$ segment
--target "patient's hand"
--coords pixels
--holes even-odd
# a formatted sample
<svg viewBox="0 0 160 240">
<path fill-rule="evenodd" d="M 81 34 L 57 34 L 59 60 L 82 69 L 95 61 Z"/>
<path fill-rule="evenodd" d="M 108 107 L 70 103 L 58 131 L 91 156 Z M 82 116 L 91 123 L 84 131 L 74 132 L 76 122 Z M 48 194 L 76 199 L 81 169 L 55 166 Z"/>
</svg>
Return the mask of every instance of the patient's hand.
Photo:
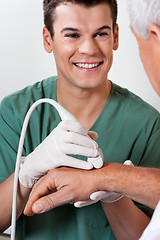
<svg viewBox="0 0 160 240">
<path fill-rule="evenodd" d="M 94 192 L 100 190 L 99 187 L 101 180 L 100 170 L 95 169 L 90 171 L 64 167 L 60 167 L 62 168 L 57 168 L 49 171 L 45 176 L 41 177 L 35 185 L 32 190 L 28 201 L 25 208 L 24 213 L 25 215 L 32 216 L 32 215 L 42 213 L 64 204 L 70 203 L 74 203 L 77 201 L 81 201 L 89 199 L 90 195 Z"/>
</svg>

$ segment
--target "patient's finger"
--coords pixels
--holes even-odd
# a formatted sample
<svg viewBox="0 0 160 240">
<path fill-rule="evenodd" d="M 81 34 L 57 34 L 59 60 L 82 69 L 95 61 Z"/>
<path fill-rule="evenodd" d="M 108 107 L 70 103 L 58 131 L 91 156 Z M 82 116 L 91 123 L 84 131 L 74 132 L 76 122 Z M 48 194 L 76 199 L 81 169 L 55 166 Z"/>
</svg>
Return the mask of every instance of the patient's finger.
<svg viewBox="0 0 160 240">
<path fill-rule="evenodd" d="M 52 209 L 65 204 L 70 203 L 70 196 L 72 196 L 72 192 L 71 194 L 68 190 L 66 191 L 65 187 L 56 192 L 43 197 L 35 202 L 34 203 L 32 207 L 32 211 L 36 214 L 38 214 L 46 212 Z"/>
<path fill-rule="evenodd" d="M 46 175 L 43 177 L 36 183 L 31 192 L 27 203 L 24 210 L 24 214 L 30 216 L 34 215 L 34 212 L 32 211 L 32 207 L 34 203 L 35 202 L 42 197 L 47 195 L 56 190 L 54 185 L 54 181 L 52 179 L 52 186 L 48 187 L 48 185 L 45 180 L 45 177 L 47 180 L 47 175 Z"/>
</svg>

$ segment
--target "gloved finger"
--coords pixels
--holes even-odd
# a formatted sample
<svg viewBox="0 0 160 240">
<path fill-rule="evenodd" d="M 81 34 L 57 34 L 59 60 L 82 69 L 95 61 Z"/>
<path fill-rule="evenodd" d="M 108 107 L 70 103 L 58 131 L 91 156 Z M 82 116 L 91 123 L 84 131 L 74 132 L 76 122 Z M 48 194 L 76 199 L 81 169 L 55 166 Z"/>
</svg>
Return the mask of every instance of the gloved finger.
<svg viewBox="0 0 160 240">
<path fill-rule="evenodd" d="M 78 145 L 72 144 L 65 144 L 63 148 L 63 152 L 66 154 L 79 155 L 89 157 L 96 157 L 94 158 L 98 157 L 99 153 L 99 150 L 95 148 L 92 148 Z"/>
<path fill-rule="evenodd" d="M 82 146 L 93 148 L 98 148 L 98 144 L 87 135 L 84 136 L 84 135 L 78 133 L 72 132 L 64 132 L 63 137 L 63 138 L 66 143 L 71 143 L 76 144 Z"/>
<path fill-rule="evenodd" d="M 87 161 L 91 163 L 92 165 L 93 163 L 94 168 L 98 169 L 102 167 L 103 165 L 103 158 L 102 160 L 101 156 L 97 156 L 99 157 L 89 157 Z"/>
<path fill-rule="evenodd" d="M 67 157 L 65 161 L 66 162 L 62 162 L 61 166 L 65 166 L 75 168 L 89 170 L 93 168 L 93 165 L 90 163 L 86 161 L 78 159 L 68 156 Z"/>
<path fill-rule="evenodd" d="M 114 193 L 109 196 L 105 198 L 101 199 L 101 202 L 112 203 L 117 201 L 121 199 L 122 197 L 123 199 L 123 195 L 122 194 Z"/>
<path fill-rule="evenodd" d="M 97 169 L 102 167 L 104 162 L 104 157 L 101 149 L 99 147 L 98 151 L 99 149 L 99 156 L 95 158 L 96 157 L 91 157 L 90 159 L 90 157 L 86 160 L 89 162 L 93 164 L 94 168 L 98 168 Z"/>
<path fill-rule="evenodd" d="M 98 134 L 97 133 L 93 131 L 89 131 L 88 134 L 91 139 L 96 140 L 98 138 Z"/>
<path fill-rule="evenodd" d="M 127 160 L 122 164 L 130 166 L 134 166 L 131 160 Z"/>
<path fill-rule="evenodd" d="M 87 201 L 79 201 L 74 203 L 74 206 L 77 208 L 81 208 L 82 207 L 91 205 L 97 202 L 98 201 L 89 200 L 85 200 Z"/>
<path fill-rule="evenodd" d="M 103 198 L 109 197 L 108 196 L 112 193 L 105 191 L 99 191 L 95 192 L 90 195 L 90 199 L 96 201 L 98 201 L 102 199 Z"/>
<path fill-rule="evenodd" d="M 82 125 L 77 119 L 77 121 L 73 120 L 64 120 L 60 122 L 59 125 L 60 128 L 66 131 L 74 132 L 78 133 L 82 135 L 87 135 L 88 133 L 88 132 Z"/>
<path fill-rule="evenodd" d="M 90 195 L 90 199 L 99 201 L 100 200 L 103 202 L 109 202 L 107 203 L 111 202 L 114 202 L 120 200 L 123 196 L 124 195 L 115 192 L 99 191 L 97 192 L 95 192 Z"/>
</svg>

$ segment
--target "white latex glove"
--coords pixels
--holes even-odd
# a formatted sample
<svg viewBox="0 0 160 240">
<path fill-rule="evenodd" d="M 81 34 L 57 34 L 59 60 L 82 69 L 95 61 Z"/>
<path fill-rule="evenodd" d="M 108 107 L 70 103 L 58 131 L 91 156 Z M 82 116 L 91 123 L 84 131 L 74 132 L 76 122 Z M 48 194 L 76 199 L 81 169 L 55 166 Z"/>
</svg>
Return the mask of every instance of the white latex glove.
<svg viewBox="0 0 160 240">
<path fill-rule="evenodd" d="M 58 125 L 44 140 L 34 151 L 24 158 L 20 166 L 19 179 L 22 184 L 27 187 L 31 188 L 40 177 L 45 174 L 49 170 L 61 166 L 65 166 L 84 169 L 92 169 L 93 165 L 89 162 L 77 159 L 66 154 L 81 155 L 88 157 L 96 157 L 99 155 L 98 144 L 88 136 L 87 131 L 78 121 L 68 120 L 62 120 Z"/>
<path fill-rule="evenodd" d="M 79 201 L 75 203 L 74 204 L 75 207 L 80 207 L 78 208 L 90 205 L 99 201 L 100 199 L 102 202 L 106 202 L 109 203 L 114 202 L 119 200 L 124 196 L 120 194 L 115 192 L 102 191 L 98 191 L 93 193 L 90 195 L 90 200 L 83 201 Z M 130 160 L 126 160 L 124 163 L 125 165 L 134 166 L 132 162 Z"/>
</svg>

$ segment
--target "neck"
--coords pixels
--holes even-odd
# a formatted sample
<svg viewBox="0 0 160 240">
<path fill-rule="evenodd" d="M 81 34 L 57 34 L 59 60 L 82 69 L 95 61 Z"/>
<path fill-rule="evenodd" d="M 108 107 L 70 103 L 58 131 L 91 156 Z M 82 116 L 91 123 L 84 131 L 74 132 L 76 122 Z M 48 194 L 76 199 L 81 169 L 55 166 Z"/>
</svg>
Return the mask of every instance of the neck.
<svg viewBox="0 0 160 240">
<path fill-rule="evenodd" d="M 60 81 L 58 81 L 57 86 L 57 99 L 60 104 L 74 115 L 81 123 L 87 130 L 89 130 L 95 122 L 102 110 L 107 101 L 108 98 L 110 94 L 111 88 L 111 82 L 107 80 L 106 81 L 96 88 L 91 89 L 69 88 L 62 86 L 61 85 Z"/>
</svg>

